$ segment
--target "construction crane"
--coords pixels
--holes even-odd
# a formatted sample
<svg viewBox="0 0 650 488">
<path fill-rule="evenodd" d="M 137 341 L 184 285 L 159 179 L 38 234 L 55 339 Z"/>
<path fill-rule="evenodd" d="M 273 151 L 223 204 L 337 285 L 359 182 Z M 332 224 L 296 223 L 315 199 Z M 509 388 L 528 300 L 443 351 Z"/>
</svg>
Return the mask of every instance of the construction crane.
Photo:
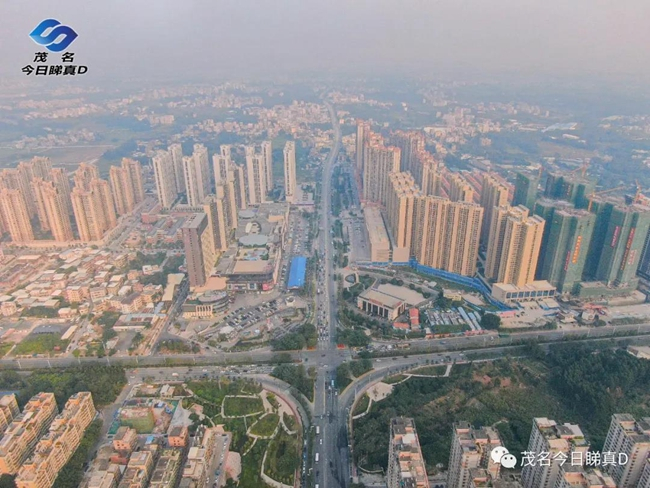
<svg viewBox="0 0 650 488">
<path fill-rule="evenodd" d="M 642 188 L 638 180 L 635 180 L 636 191 L 635 194 L 633 201 L 634 204 L 641 203 L 643 202 L 648 203 L 650 199 L 644 195 L 642 193 Z"/>
<path fill-rule="evenodd" d="M 618 187 L 598 192 L 592 192 L 589 196 L 589 202 L 587 210 L 591 212 L 593 204 L 593 198 L 597 196 L 603 195 L 626 188 L 626 185 L 620 185 Z"/>
<path fill-rule="evenodd" d="M 580 172 L 581 177 L 584 178 L 586 174 L 586 172 L 589 166 L 591 161 L 589 159 L 585 162 L 579 167 L 571 171 L 569 174 L 572 175 L 577 174 L 575 173 Z"/>
</svg>

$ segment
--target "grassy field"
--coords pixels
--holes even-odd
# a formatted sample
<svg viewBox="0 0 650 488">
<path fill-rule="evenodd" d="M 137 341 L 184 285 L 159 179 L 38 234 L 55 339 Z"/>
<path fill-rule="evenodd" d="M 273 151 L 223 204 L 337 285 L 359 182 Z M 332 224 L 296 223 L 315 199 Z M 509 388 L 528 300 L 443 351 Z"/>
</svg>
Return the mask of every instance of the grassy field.
<svg viewBox="0 0 650 488">
<path fill-rule="evenodd" d="M 385 378 L 382 381 L 387 384 L 394 384 L 403 381 L 406 377 L 407 376 L 399 374 L 401 375 L 396 375 Z"/>
<path fill-rule="evenodd" d="M 275 430 L 277 426 L 279 421 L 279 415 L 272 413 L 264 416 L 259 419 L 252 427 L 250 431 L 251 434 L 263 437 L 268 437 L 272 435 Z"/>
<path fill-rule="evenodd" d="M 65 351 L 69 341 L 65 340 L 61 340 L 59 334 L 39 334 L 41 335 L 28 336 L 17 345 L 13 352 L 14 355 L 49 354 L 54 352 Z"/>
<path fill-rule="evenodd" d="M 355 416 L 365 412 L 367 410 L 370 400 L 370 399 L 367 394 L 364 394 L 362 398 L 359 400 L 354 409 L 352 413 L 353 416 Z"/>
<path fill-rule="evenodd" d="M 263 411 L 263 406 L 261 398 L 239 397 L 226 397 L 224 400 L 224 414 L 227 416 L 242 416 L 249 415 Z"/>
</svg>

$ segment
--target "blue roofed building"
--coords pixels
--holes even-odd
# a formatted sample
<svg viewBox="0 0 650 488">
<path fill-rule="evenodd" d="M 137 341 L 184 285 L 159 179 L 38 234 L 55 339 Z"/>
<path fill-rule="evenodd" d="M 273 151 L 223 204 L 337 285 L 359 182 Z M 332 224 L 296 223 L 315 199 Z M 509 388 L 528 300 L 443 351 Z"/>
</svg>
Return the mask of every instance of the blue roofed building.
<svg viewBox="0 0 650 488">
<path fill-rule="evenodd" d="M 307 258 L 303 256 L 297 256 L 292 259 L 291 263 L 289 276 L 288 283 L 288 289 L 298 289 L 303 287 L 305 283 L 306 268 Z"/>
</svg>

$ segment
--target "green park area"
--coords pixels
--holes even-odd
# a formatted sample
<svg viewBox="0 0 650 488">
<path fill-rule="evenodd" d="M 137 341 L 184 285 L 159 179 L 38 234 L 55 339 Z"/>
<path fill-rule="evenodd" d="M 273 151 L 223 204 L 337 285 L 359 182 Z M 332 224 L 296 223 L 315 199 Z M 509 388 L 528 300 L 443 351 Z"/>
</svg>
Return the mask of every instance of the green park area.
<svg viewBox="0 0 650 488">
<path fill-rule="evenodd" d="M 69 342 L 68 340 L 60 340 L 60 334 L 46 333 L 45 334 L 29 335 L 18 344 L 13 351 L 13 355 L 40 355 L 49 354 L 65 351 Z"/>
<path fill-rule="evenodd" d="M 434 471 L 437 463 L 446 467 L 449 458 L 452 424 L 464 420 L 476 426 L 494 426 L 499 432 L 505 446 L 515 454 L 526 450 L 534 417 L 547 417 L 563 423 L 568 422 L 579 424 L 594 449 L 600 452 L 613 413 L 629 413 L 638 417 L 650 415 L 650 362 L 632 356 L 623 350 L 594 349 L 577 343 L 553 346 L 547 355 L 539 346 L 527 346 L 527 358 L 506 358 L 488 362 L 454 365 L 449 377 L 413 377 L 394 385 L 392 393 L 384 400 L 373 403 L 368 414 L 354 421 L 354 442 L 356 462 L 365 469 L 386 469 L 390 419 L 396 415 L 414 418 L 427 468 Z"/>
<path fill-rule="evenodd" d="M 219 379 L 190 382 L 187 387 L 194 395 L 183 402 L 186 408 L 193 404 L 202 405 L 205 418 L 199 421 L 209 425 L 223 424 L 225 430 L 232 433 L 231 450 L 240 454 L 242 458 L 242 471 L 237 482 L 231 479 L 227 480 L 226 487 L 255 488 L 267 486 L 262 477 L 262 473 L 278 482 L 293 485 L 295 478 L 295 472 L 299 465 L 302 434 L 298 421 L 291 412 L 287 412 L 281 401 L 274 395 L 263 390 L 259 384 L 250 380 L 240 379 L 234 380 Z"/>
</svg>

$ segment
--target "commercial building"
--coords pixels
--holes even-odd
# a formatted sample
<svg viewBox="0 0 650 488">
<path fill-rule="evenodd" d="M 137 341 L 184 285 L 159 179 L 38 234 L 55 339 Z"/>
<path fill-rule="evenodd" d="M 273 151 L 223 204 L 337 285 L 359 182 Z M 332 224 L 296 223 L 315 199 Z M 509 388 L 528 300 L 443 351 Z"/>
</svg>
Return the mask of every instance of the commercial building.
<svg viewBox="0 0 650 488">
<path fill-rule="evenodd" d="M 512 206 L 516 206 L 523 205 L 532 211 L 536 200 L 540 177 L 538 173 L 533 174 L 517 173 L 513 198 Z"/>
<path fill-rule="evenodd" d="M 266 158 L 261 154 L 256 154 L 254 145 L 245 147 L 246 167 L 246 176 L 247 198 L 248 204 L 255 205 L 266 202 L 267 190 Z"/>
<path fill-rule="evenodd" d="M 18 488 L 49 488 L 53 486 L 60 471 L 74 453 L 80 443 L 86 429 L 92 421 L 96 413 L 90 392 L 81 392 L 74 395 L 67 401 L 63 411 L 55 418 L 50 427 L 48 433 L 41 438 L 36 446 L 34 454 L 21 466 L 15 481 Z"/>
<path fill-rule="evenodd" d="M 619 488 L 631 488 L 636 487 L 641 478 L 650 453 L 650 418 L 635 419 L 631 414 L 613 414 L 609 430 L 603 446 L 603 452 L 615 453 L 617 457 L 616 462 L 602 466 L 603 470 L 612 477 Z M 625 454 L 627 462 L 619 462 L 618 453 Z"/>
<path fill-rule="evenodd" d="M 3 188 L 0 192 L 0 207 L 4 222 L 9 231 L 13 243 L 22 243 L 29 242 L 34 240 L 34 234 L 27 205 L 24 197 L 20 190 Z"/>
<path fill-rule="evenodd" d="M 491 451 L 502 444 L 497 431 L 490 427 L 486 427 L 478 429 L 473 427 L 467 422 L 461 421 L 453 425 L 452 439 L 447 481 L 447 488 L 469 488 L 472 481 L 471 470 L 475 468 L 482 468 L 487 471 L 487 475 L 494 479 L 498 477 L 500 469 L 500 464 L 493 461 L 490 456 Z"/>
<path fill-rule="evenodd" d="M 592 239 L 596 218 L 594 214 L 584 210 L 577 210 L 571 203 L 541 199 L 535 204 L 535 213 L 546 220 L 536 274 L 537 279 L 547 281 L 562 293 L 577 293 L 582 279 L 590 243 Z"/>
<path fill-rule="evenodd" d="M 208 216 L 204 213 L 197 213 L 188 219 L 184 224 L 182 228 L 184 248 L 186 256 L 188 274 L 190 286 L 193 287 L 204 285 L 211 272 L 216 260 L 215 251 L 213 247 L 213 238 L 210 234 L 208 227 Z"/>
<path fill-rule="evenodd" d="M 399 172 L 389 174 L 386 202 L 386 209 L 387 221 L 392 237 L 392 260 L 396 262 L 408 262 L 412 252 L 413 225 L 415 221 L 415 211 L 417 199 L 423 197 L 410 173 Z"/>
<path fill-rule="evenodd" d="M 53 393 L 40 393 L 30 399 L 21 413 L 11 423 L 0 441 L 0 474 L 16 474 L 25 460 L 30 456 L 39 439 L 47 430 L 57 414 L 57 406 Z"/>
<path fill-rule="evenodd" d="M 285 197 L 286 201 L 290 203 L 295 203 L 296 189 L 296 150 L 294 141 L 287 141 L 283 152 L 284 158 L 284 175 Z"/>
<path fill-rule="evenodd" d="M 176 181 L 175 166 L 169 152 L 160 150 L 152 159 L 152 163 L 158 200 L 162 208 L 166 210 L 172 207 L 178 196 L 176 188 Z"/>
<path fill-rule="evenodd" d="M 288 282 L 287 287 L 289 289 L 298 289 L 303 287 L 305 283 L 306 268 L 307 258 L 302 256 L 297 256 L 292 259 L 290 269 Z"/>
<path fill-rule="evenodd" d="M 406 310 L 406 304 L 404 300 L 385 291 L 381 291 L 374 287 L 363 291 L 357 298 L 357 307 L 361 310 L 372 315 L 377 315 L 387 320 L 392 321 L 396 319 Z"/>
<path fill-rule="evenodd" d="M 534 488 L 555 487 L 562 464 L 581 464 L 589 447 L 581 430 L 578 425 L 566 423 L 560 424 L 546 418 L 534 418 L 533 425 L 527 451 L 535 453 L 549 453 L 550 463 L 534 463 L 524 466 L 522 470 L 522 484 L 524 488 Z"/>
<path fill-rule="evenodd" d="M 413 419 L 409 418 L 400 417 L 391 419 L 387 478 L 387 488 L 429 488 L 425 462 L 422 455 L 418 436 Z"/>
<path fill-rule="evenodd" d="M 522 286 L 517 286 L 512 284 L 502 283 L 495 283 L 492 285 L 491 294 L 493 298 L 504 304 L 515 304 L 519 302 L 529 302 L 548 299 L 553 299 L 556 295 L 556 287 L 544 280 L 537 280 Z"/>
<path fill-rule="evenodd" d="M 383 218 L 379 209 L 374 207 L 367 207 L 364 211 L 364 218 L 369 237 L 371 262 L 387 262 L 391 261 L 392 257 L 390 240 L 388 234 Z"/>
<path fill-rule="evenodd" d="M 483 177 L 480 199 L 480 204 L 484 210 L 481 238 L 482 245 L 486 245 L 488 240 L 492 222 L 492 218 L 495 207 L 500 207 L 508 205 L 509 201 L 509 189 L 507 185 L 496 176 L 486 172 Z"/>
<path fill-rule="evenodd" d="M 473 276 L 476 272 L 476 262 L 478 255 L 480 235 L 484 209 L 477 204 L 462 202 L 452 202 L 446 198 L 430 196 L 418 199 L 415 215 L 414 233 L 412 240 L 414 248 L 413 254 L 419 264 L 466 276 Z"/>
<path fill-rule="evenodd" d="M 545 221 L 540 216 L 529 216 L 529 210 L 522 205 L 515 207 L 505 206 L 495 208 L 490 229 L 485 270 L 485 277 L 497 283 L 511 284 L 518 287 L 522 287 L 535 281 L 535 274 L 541 246 Z"/>
<path fill-rule="evenodd" d="M 389 173 L 400 171 L 400 150 L 395 147 L 385 147 L 381 138 L 377 137 L 377 139 L 369 142 L 364 148 L 363 194 L 362 199 L 368 203 L 379 203 L 385 206 L 387 192 Z"/>
</svg>

